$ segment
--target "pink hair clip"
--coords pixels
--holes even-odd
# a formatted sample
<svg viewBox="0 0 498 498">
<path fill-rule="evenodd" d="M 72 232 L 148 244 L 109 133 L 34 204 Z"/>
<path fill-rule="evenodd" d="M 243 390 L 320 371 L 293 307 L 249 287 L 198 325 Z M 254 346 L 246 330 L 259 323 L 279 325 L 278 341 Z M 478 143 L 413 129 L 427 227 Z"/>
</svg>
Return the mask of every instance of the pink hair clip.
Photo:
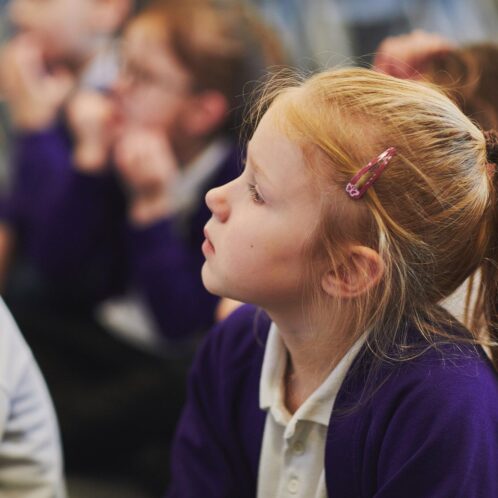
<svg viewBox="0 0 498 498">
<path fill-rule="evenodd" d="M 378 178 L 391 160 L 397 153 L 395 147 L 389 147 L 377 157 L 371 161 L 354 175 L 346 187 L 346 191 L 352 199 L 361 199 L 368 189 Z"/>
</svg>

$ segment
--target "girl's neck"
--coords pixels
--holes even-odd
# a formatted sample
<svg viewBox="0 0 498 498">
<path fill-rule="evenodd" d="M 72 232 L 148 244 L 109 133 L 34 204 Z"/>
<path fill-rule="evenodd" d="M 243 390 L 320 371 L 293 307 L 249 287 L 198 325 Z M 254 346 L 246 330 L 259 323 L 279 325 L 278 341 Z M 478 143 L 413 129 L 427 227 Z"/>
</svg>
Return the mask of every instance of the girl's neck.
<svg viewBox="0 0 498 498">
<path fill-rule="evenodd" d="M 288 353 L 288 361 L 284 380 L 286 405 L 290 413 L 294 413 L 301 404 L 321 385 L 330 373 L 337 365 L 352 345 L 352 341 L 346 330 L 335 329 L 315 323 L 310 323 L 305 312 L 290 313 L 287 309 L 285 313 L 269 312 L 270 316 L 277 326 L 280 335 Z"/>
</svg>

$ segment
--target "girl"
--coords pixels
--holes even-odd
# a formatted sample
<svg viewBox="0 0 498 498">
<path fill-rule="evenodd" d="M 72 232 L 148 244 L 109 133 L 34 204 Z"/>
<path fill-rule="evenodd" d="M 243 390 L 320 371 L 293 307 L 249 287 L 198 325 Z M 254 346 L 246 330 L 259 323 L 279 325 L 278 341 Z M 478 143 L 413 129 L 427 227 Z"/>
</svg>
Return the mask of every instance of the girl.
<svg viewBox="0 0 498 498">
<path fill-rule="evenodd" d="M 497 241 L 496 164 L 498 157 L 496 134 L 486 137 L 447 98 L 428 86 L 358 69 L 319 73 L 303 83 L 284 82 L 265 95 L 257 114 L 268 106 L 249 144 L 246 169 L 238 179 L 207 194 L 206 201 L 213 214 L 205 229 L 203 280 L 210 292 L 261 306 L 263 313 L 250 306 L 240 308 L 209 335 L 191 371 L 189 394 L 173 447 L 171 497 L 359 497 L 474 497 L 498 495 L 498 378 L 481 345 L 489 346 L 496 366 Z M 477 267 L 482 269 L 479 315 L 487 323 L 486 335 L 464 329 L 436 303 L 456 289 Z"/>
</svg>

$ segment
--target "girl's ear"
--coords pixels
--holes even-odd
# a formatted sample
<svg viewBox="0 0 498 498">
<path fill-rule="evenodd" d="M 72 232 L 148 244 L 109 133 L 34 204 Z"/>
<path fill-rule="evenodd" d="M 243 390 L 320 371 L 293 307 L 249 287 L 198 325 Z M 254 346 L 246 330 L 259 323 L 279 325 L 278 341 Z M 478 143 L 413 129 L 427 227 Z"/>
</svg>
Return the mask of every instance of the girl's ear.
<svg viewBox="0 0 498 498">
<path fill-rule="evenodd" d="M 100 35 L 110 35 L 116 32 L 123 24 L 132 11 L 132 0 L 95 0 L 93 3 L 93 12 L 91 20 L 94 33 Z"/>
<path fill-rule="evenodd" d="M 338 298 L 351 298 L 359 296 L 375 286 L 380 280 L 384 274 L 385 267 L 383 261 L 378 253 L 373 249 L 363 246 L 353 246 L 349 248 L 349 255 L 347 263 L 343 263 L 337 269 L 329 270 L 322 276 L 322 287 L 325 292 L 331 296 Z"/>
<path fill-rule="evenodd" d="M 210 135 L 216 132 L 223 125 L 227 118 L 229 106 L 228 100 L 221 92 L 214 90 L 205 90 L 192 97 L 193 99 L 189 105 L 189 110 L 186 111 L 182 120 L 184 128 L 191 136 L 201 137 Z"/>
</svg>

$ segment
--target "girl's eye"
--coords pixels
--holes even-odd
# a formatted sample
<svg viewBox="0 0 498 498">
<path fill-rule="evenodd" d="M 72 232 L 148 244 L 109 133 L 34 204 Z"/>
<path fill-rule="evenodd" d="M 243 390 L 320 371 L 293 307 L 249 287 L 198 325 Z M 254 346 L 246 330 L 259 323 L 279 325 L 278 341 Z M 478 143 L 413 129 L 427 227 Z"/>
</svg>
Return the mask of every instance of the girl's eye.
<svg viewBox="0 0 498 498">
<path fill-rule="evenodd" d="M 248 185 L 249 191 L 254 202 L 258 204 L 263 204 L 264 200 L 258 191 L 256 185 L 250 184 Z"/>
</svg>

